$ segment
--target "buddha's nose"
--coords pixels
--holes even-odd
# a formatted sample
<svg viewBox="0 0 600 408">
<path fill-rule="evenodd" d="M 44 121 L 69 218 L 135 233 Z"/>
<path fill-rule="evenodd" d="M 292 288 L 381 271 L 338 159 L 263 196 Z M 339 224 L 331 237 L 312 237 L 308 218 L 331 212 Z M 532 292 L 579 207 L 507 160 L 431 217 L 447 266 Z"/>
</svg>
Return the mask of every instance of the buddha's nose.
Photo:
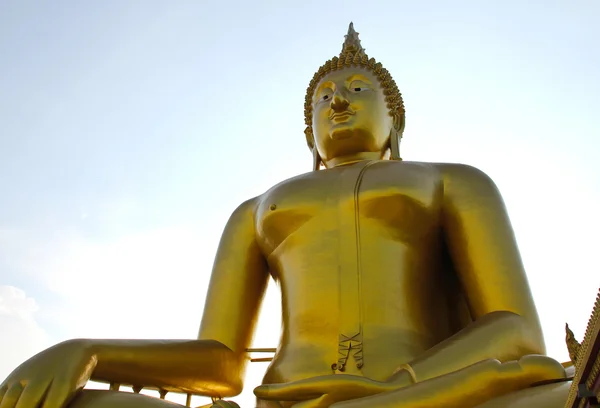
<svg viewBox="0 0 600 408">
<path fill-rule="evenodd" d="M 331 109 L 335 111 L 342 111 L 346 110 L 349 105 L 349 102 L 345 96 L 338 90 L 333 94 L 331 104 Z"/>
</svg>

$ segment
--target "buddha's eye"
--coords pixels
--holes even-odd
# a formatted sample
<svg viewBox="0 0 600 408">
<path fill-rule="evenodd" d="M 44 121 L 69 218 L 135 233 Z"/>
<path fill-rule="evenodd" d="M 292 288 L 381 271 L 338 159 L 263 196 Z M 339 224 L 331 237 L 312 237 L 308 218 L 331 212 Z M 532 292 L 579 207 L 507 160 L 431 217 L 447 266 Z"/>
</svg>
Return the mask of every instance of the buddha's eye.
<svg viewBox="0 0 600 408">
<path fill-rule="evenodd" d="M 318 96 L 317 103 L 326 102 L 330 102 L 333 97 L 333 91 L 330 89 L 324 89 L 324 90 L 320 92 Z"/>
<path fill-rule="evenodd" d="M 370 87 L 364 82 L 359 80 L 355 80 L 354 82 L 353 80 L 349 87 L 349 90 L 354 93 L 358 93 L 370 90 Z"/>
<path fill-rule="evenodd" d="M 370 90 L 371 89 L 366 86 L 354 86 L 350 88 L 350 91 L 354 93 L 358 93 L 363 92 Z"/>
</svg>

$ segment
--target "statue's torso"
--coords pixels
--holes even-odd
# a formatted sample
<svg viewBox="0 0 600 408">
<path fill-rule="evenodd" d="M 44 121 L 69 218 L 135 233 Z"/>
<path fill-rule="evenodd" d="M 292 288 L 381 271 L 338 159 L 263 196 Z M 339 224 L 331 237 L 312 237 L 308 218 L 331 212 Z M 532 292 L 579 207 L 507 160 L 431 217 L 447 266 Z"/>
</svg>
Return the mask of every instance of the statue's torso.
<svg viewBox="0 0 600 408">
<path fill-rule="evenodd" d="M 441 311 L 446 310 L 444 263 L 441 225 L 442 217 L 443 185 L 436 165 L 402 162 L 381 161 L 368 164 L 362 163 L 306 174 L 280 183 L 262 196 L 256 215 L 256 229 L 259 242 L 274 277 L 281 286 L 283 304 L 283 333 L 279 349 L 264 381 L 271 383 L 333 373 L 332 364 L 344 365 L 344 373 L 362 375 L 375 379 L 386 379 L 401 364 L 413 358 L 447 336 L 451 332 Z"/>
</svg>

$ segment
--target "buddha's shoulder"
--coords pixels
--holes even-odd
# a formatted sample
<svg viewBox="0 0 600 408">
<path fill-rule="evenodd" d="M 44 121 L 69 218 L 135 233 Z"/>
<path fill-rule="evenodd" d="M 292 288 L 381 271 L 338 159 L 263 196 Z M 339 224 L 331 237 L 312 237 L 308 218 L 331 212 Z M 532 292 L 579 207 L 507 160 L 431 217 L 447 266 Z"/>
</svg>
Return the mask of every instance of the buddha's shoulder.
<svg viewBox="0 0 600 408">
<path fill-rule="evenodd" d="M 467 177 L 465 178 L 474 177 L 487 177 L 487 175 L 480 169 L 471 165 L 459 163 L 428 163 L 433 167 L 442 175 L 446 177 L 451 177 L 460 178 Z"/>
<path fill-rule="evenodd" d="M 330 178 L 331 174 L 325 171 L 311 171 L 288 178 L 281 181 L 274 185 L 255 199 L 259 201 L 274 195 L 285 194 L 289 193 L 291 191 L 301 191 L 303 188 L 313 186 L 317 184 L 325 182 Z"/>
<path fill-rule="evenodd" d="M 387 165 L 397 168 L 400 171 L 409 171 L 419 173 L 434 175 L 445 178 L 457 178 L 486 177 L 484 172 L 477 168 L 466 164 L 456 163 L 443 163 L 429 162 L 407 161 L 388 161 Z"/>
<path fill-rule="evenodd" d="M 470 165 L 457 163 L 432 163 L 438 171 L 447 191 L 463 191 L 480 192 L 484 193 L 497 189 L 495 184 L 491 177 L 482 170 L 476 167 Z"/>
<path fill-rule="evenodd" d="M 450 187 L 455 188 L 459 187 L 463 190 L 482 189 L 491 188 L 495 189 L 495 185 L 492 179 L 485 172 L 478 168 L 470 165 L 458 163 L 441 163 L 400 161 L 392 164 L 405 173 L 408 169 L 411 172 L 418 173 L 432 177 L 443 183 L 446 188 Z"/>
<path fill-rule="evenodd" d="M 323 172 L 314 172 L 314 171 L 298 175 L 284 180 L 274 185 L 263 193 L 248 200 L 241 204 L 239 208 L 243 208 L 247 211 L 257 211 L 267 203 L 272 202 L 274 198 L 278 198 L 289 195 L 291 193 L 302 193 L 307 187 L 314 186 L 315 182 L 322 182 L 321 177 Z"/>
<path fill-rule="evenodd" d="M 457 177 L 473 175 L 484 175 L 483 171 L 473 166 L 460 163 L 449 163 L 429 162 L 407 161 L 401 161 L 395 162 L 389 161 L 397 166 L 401 166 L 405 168 L 410 168 L 419 169 L 425 172 L 436 172 L 442 175 L 456 175 Z"/>
</svg>

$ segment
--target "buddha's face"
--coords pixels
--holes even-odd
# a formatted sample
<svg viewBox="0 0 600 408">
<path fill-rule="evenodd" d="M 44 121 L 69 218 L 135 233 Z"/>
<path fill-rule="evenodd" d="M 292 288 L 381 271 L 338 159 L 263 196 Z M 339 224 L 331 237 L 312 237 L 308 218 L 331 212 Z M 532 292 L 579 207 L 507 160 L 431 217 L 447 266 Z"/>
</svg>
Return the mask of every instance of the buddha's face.
<svg viewBox="0 0 600 408">
<path fill-rule="evenodd" d="M 313 99 L 313 120 L 312 125 L 315 142 L 320 156 L 324 162 L 335 158 L 367 152 L 385 152 L 390 142 L 388 142 L 393 120 L 389 112 L 383 91 L 378 79 L 368 69 L 353 67 L 331 72 L 325 76 L 317 86 Z"/>
</svg>

